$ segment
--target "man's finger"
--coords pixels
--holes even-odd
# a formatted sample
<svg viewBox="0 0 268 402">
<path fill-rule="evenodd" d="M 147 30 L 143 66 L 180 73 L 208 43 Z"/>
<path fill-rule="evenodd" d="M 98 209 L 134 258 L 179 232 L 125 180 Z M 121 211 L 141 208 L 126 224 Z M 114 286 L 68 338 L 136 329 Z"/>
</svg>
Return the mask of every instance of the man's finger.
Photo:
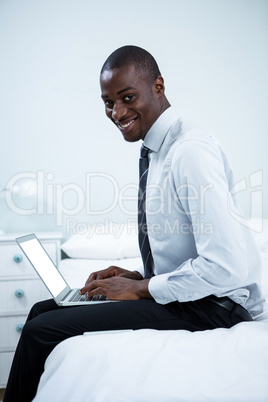
<svg viewBox="0 0 268 402">
<path fill-rule="evenodd" d="M 81 294 L 85 294 L 86 292 L 90 292 L 98 288 L 98 290 L 103 283 L 102 281 L 101 284 L 99 280 L 93 280 L 92 282 L 86 283 L 86 285 L 80 289 L 79 293 Z"/>
</svg>

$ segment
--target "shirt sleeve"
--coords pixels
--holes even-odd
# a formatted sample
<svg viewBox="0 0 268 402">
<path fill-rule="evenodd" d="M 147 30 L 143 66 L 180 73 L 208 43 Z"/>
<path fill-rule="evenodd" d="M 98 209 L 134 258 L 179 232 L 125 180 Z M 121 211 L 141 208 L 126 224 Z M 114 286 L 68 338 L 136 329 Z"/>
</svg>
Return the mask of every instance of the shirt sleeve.
<svg viewBox="0 0 268 402">
<path fill-rule="evenodd" d="M 174 187 L 174 193 L 181 210 L 187 215 L 193 227 L 201 221 L 210 225 L 211 233 L 207 233 L 201 230 L 193 232 L 198 256 L 187 260 L 172 272 L 152 277 L 149 283 L 149 290 L 154 299 L 159 303 L 164 304 L 177 300 L 182 302 L 196 300 L 207 296 L 211 294 L 220 295 L 228 290 L 237 288 L 247 275 L 246 250 L 244 239 L 241 230 L 241 226 L 233 217 L 230 212 L 230 205 L 234 211 L 238 206 L 235 199 L 230 195 L 230 178 L 231 172 L 223 154 L 213 141 L 192 140 L 181 143 L 174 152 L 171 165 L 171 183 Z M 197 195 L 193 198 L 193 189 Z"/>
<path fill-rule="evenodd" d="M 144 267 L 142 266 L 139 267 L 134 270 L 140 273 L 143 278 L 144 276 Z"/>
</svg>

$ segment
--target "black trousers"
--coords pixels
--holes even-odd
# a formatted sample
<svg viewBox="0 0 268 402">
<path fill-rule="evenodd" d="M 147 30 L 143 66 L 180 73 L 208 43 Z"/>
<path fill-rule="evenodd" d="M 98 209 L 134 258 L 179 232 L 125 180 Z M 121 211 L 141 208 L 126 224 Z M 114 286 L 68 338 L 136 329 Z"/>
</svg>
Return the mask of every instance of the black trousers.
<svg viewBox="0 0 268 402">
<path fill-rule="evenodd" d="M 144 299 L 136 301 L 126 301 L 114 303 L 97 304 L 92 306 L 58 307 L 53 300 L 48 300 L 35 304 L 30 312 L 15 353 L 5 395 L 4 402 L 30 402 L 35 396 L 40 378 L 44 368 L 45 360 L 53 349 L 61 342 L 67 338 L 82 334 L 87 331 L 97 331 L 121 329 L 142 329 L 147 328 L 161 330 L 176 330 L 183 329 L 194 331 L 213 329 L 220 327 L 228 328 L 240 322 L 246 320 L 236 315 L 235 310 L 231 312 L 220 306 L 210 301 L 208 297 L 197 301 L 181 303 L 177 302 L 161 305 L 150 299 Z"/>
</svg>

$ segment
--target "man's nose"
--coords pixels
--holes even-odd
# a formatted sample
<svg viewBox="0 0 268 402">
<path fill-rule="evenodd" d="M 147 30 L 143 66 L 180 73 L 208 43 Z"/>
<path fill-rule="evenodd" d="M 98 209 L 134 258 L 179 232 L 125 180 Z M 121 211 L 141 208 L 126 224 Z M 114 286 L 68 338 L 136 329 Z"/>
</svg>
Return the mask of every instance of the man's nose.
<svg viewBox="0 0 268 402">
<path fill-rule="evenodd" d="M 112 118 L 119 121 L 120 120 L 125 116 L 127 112 L 127 109 L 123 104 L 115 103 L 114 102 L 112 114 Z"/>
</svg>

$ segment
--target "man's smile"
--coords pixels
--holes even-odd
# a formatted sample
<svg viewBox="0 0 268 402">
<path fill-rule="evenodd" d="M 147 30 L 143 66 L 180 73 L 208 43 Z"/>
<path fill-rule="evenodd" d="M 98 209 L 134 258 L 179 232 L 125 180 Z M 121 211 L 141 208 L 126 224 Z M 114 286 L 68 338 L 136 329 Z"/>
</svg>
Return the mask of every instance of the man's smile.
<svg viewBox="0 0 268 402">
<path fill-rule="evenodd" d="M 124 130 L 125 130 L 129 127 L 136 121 L 138 117 L 137 117 L 123 121 L 121 121 L 115 120 L 115 123 L 121 131 Z"/>
<path fill-rule="evenodd" d="M 133 120 L 128 121 L 130 122 L 124 123 L 125 124 L 119 123 L 119 124 L 122 128 L 126 128 L 127 127 L 135 121 Z"/>
</svg>

